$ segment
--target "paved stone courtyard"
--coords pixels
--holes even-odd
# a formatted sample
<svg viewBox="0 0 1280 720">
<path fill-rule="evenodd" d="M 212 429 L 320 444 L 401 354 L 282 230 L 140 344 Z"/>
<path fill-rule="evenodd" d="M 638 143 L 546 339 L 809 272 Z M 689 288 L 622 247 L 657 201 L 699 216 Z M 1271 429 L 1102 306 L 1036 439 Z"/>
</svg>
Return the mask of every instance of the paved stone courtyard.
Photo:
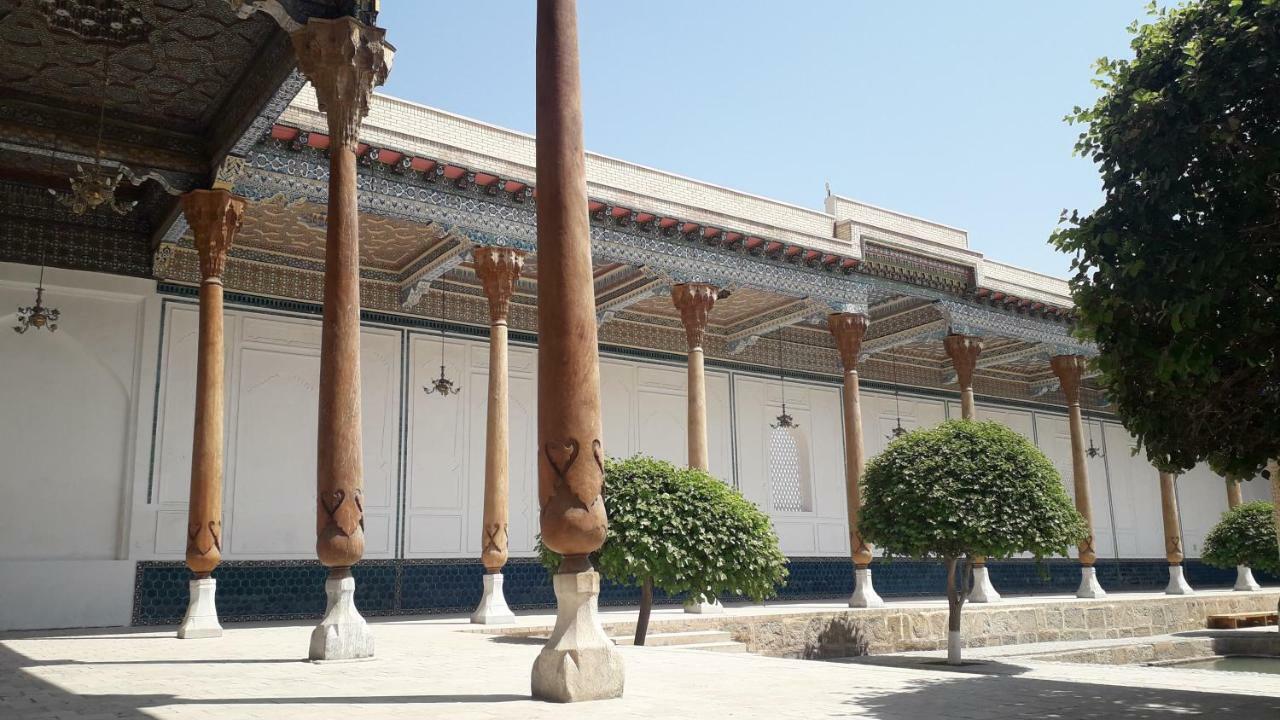
<svg viewBox="0 0 1280 720">
<path fill-rule="evenodd" d="M 304 663 L 310 623 L 230 626 L 222 639 L 178 641 L 170 628 L 0 634 L 0 719 L 48 718 L 596 718 L 876 718 L 882 720 L 916 720 L 920 718 L 1096 718 L 1151 719 L 1195 717 L 1274 720 L 1280 716 L 1280 676 L 1160 668 L 1075 665 L 1000 658 L 954 671 L 941 669 L 919 654 L 896 665 L 809 661 L 671 648 L 620 648 L 627 664 L 626 694 L 623 700 L 561 707 L 529 699 L 529 671 L 540 644 L 524 638 L 476 633 L 463 617 L 375 621 L 378 658 L 366 662 L 326 664 Z M 549 618 L 532 615 L 521 622 L 536 624 Z"/>
</svg>

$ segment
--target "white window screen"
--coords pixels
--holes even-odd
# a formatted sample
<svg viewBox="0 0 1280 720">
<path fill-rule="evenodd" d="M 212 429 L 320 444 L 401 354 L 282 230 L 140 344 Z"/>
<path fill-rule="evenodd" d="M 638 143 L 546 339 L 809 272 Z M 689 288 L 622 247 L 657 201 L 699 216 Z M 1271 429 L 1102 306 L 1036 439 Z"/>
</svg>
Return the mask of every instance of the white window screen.
<svg viewBox="0 0 1280 720">
<path fill-rule="evenodd" d="M 812 510 L 807 463 L 803 461 L 804 439 L 796 428 L 779 427 L 771 430 L 769 446 L 769 466 L 771 482 L 773 509 L 780 512 L 808 512 Z"/>
</svg>

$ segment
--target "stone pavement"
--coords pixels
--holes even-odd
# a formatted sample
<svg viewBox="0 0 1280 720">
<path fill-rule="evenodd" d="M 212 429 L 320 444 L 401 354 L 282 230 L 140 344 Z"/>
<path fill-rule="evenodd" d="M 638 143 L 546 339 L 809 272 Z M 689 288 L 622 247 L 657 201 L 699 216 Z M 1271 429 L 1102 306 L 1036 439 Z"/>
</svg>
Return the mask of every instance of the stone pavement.
<svg viewBox="0 0 1280 720">
<path fill-rule="evenodd" d="M 378 657 L 362 663 L 306 664 L 310 624 L 232 625 L 222 639 L 178 641 L 170 629 L 0 634 L 0 716 L 3 720 L 115 718 L 521 718 L 663 718 L 873 718 L 884 720 L 939 718 L 1060 718 L 1181 719 L 1191 717 L 1273 720 L 1280 717 L 1280 676 L 1139 667 L 1103 667 L 1003 659 L 953 672 L 919 660 L 907 667 L 809 661 L 664 648 L 619 648 L 628 665 L 624 699 L 559 707 L 529 699 L 529 672 L 540 645 L 522 638 L 474 633 L 463 617 L 374 621 Z"/>
</svg>

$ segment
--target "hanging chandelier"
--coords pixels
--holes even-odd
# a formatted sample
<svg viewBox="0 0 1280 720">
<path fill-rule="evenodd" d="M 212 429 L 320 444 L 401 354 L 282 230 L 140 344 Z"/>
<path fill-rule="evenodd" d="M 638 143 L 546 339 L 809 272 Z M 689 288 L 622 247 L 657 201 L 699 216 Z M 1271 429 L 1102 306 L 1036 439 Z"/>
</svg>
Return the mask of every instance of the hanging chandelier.
<svg viewBox="0 0 1280 720">
<path fill-rule="evenodd" d="M 1093 435 L 1093 424 L 1089 422 L 1087 413 L 1083 413 L 1085 423 L 1088 428 L 1089 438 L 1089 444 L 1085 451 L 1086 455 L 1090 458 L 1106 457 L 1104 451 L 1095 445 Z M 1101 428 L 1101 420 L 1099 424 Z"/>
<path fill-rule="evenodd" d="M 48 190 L 61 204 L 70 209 L 73 214 L 80 215 L 104 205 L 121 216 L 135 208 L 136 202 L 118 202 L 115 196 L 116 189 L 122 183 L 128 170 L 124 165 L 119 165 L 112 171 L 103 166 L 103 132 L 105 121 L 105 107 L 109 84 L 109 50 L 104 46 L 102 62 L 102 86 L 99 101 L 99 114 L 94 163 L 87 169 L 77 163 L 75 175 L 69 178 L 71 189 L 69 194 L 63 194 L 53 189 Z"/>
<path fill-rule="evenodd" d="M 785 393 L 786 381 L 783 348 L 784 342 L 783 335 L 783 331 L 779 329 L 778 350 L 778 361 L 781 395 L 781 412 L 776 418 L 774 423 L 769 426 L 774 429 L 787 428 L 795 428 L 799 427 L 792 416 L 787 412 L 786 405 L 786 397 Z"/>
<path fill-rule="evenodd" d="M 444 290 L 442 285 L 440 294 L 439 317 L 441 324 L 440 337 L 441 353 L 440 376 L 432 381 L 430 385 L 422 388 L 427 395 L 439 394 L 442 398 L 461 393 L 461 386 L 455 387 L 455 383 L 446 376 L 445 349 L 445 338 L 443 326 L 444 306 Z"/>
<path fill-rule="evenodd" d="M 902 426 L 901 420 L 899 390 L 896 356 L 890 355 L 891 359 L 894 402 L 895 402 L 895 427 L 886 435 L 886 439 L 893 440 L 905 435 L 908 431 Z"/>
<path fill-rule="evenodd" d="M 18 308 L 17 317 L 18 324 L 13 327 L 14 331 L 20 334 L 24 334 L 31 329 L 46 329 L 53 333 L 57 330 L 60 311 L 55 308 L 48 308 L 43 305 L 43 291 L 44 261 L 42 248 L 40 279 L 36 291 L 35 303 L 31 306 Z"/>
</svg>

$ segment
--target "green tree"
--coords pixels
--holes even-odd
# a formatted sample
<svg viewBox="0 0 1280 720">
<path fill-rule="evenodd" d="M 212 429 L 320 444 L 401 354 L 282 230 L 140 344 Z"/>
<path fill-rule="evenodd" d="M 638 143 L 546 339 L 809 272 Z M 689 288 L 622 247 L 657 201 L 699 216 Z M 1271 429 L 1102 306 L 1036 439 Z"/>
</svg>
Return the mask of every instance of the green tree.
<svg viewBox="0 0 1280 720">
<path fill-rule="evenodd" d="M 1232 568 L 1243 565 L 1274 575 L 1280 575 L 1280 547 L 1273 518 L 1273 505 L 1265 501 L 1256 501 L 1242 504 L 1226 512 L 1206 537 L 1202 553 L 1202 560 L 1209 565 L 1222 568 Z"/>
<path fill-rule="evenodd" d="M 767 515 L 733 489 L 703 470 L 676 467 L 672 464 L 640 455 L 625 460 L 606 460 L 604 495 L 609 517 L 608 534 L 604 545 L 591 559 L 603 576 L 616 583 L 641 587 L 642 597 L 634 644 L 644 645 L 655 587 L 670 595 L 685 593 L 692 602 L 713 602 L 723 594 L 741 595 L 758 602 L 773 596 L 788 576 L 787 563 Z M 539 542 L 538 548 L 543 564 L 553 572 L 561 558 Z"/>
<path fill-rule="evenodd" d="M 1075 150 L 1099 165 L 1105 195 L 1103 205 L 1085 217 L 1073 212 L 1051 240 L 1059 249 L 1075 254 L 1071 284 L 1082 334 L 1097 342 L 1102 383 L 1120 417 L 1156 467 L 1175 473 L 1205 461 L 1223 475 L 1252 479 L 1280 450 L 1280 305 L 1280 41 L 1280 0 L 1202 0 L 1171 9 L 1151 8 L 1152 22 L 1131 25 L 1133 60 L 1098 60 L 1096 85 L 1104 92 L 1091 108 L 1076 108 L 1067 121 L 1086 125 Z M 1272 477 L 1272 496 L 1280 500 L 1280 478 Z"/>
<path fill-rule="evenodd" d="M 983 556 L 999 558 L 1027 551 L 1035 556 L 1066 555 L 1068 547 L 1087 536 L 1087 527 L 1064 490 L 1059 474 L 1046 456 L 1027 439 L 999 423 L 954 420 L 933 428 L 913 431 L 891 442 L 886 450 L 868 463 L 865 473 L 860 528 L 864 537 L 884 550 L 887 555 L 942 559 L 948 568 L 947 595 L 949 608 L 948 663 L 961 662 L 960 613 L 969 589 L 969 573 L 960 566 L 961 557 Z"/>
</svg>

